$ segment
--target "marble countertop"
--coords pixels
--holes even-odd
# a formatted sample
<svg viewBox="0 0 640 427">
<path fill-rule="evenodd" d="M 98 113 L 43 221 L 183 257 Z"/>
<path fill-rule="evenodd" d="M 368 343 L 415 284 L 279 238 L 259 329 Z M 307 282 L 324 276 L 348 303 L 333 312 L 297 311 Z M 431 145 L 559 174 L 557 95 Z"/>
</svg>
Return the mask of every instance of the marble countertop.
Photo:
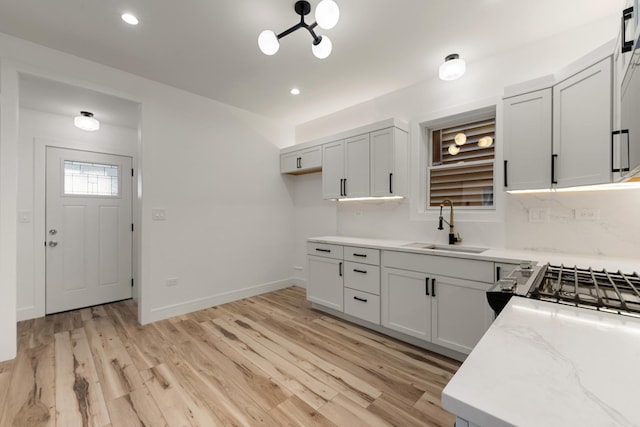
<svg viewBox="0 0 640 427">
<path fill-rule="evenodd" d="M 640 319 L 631 317 L 524 298 L 513 298 L 477 345 L 442 393 L 442 406 L 457 416 L 480 426 L 587 426 L 640 426 L 640 412 L 638 387 L 640 383 Z"/>
<path fill-rule="evenodd" d="M 390 250 L 471 259 L 484 260 L 493 262 L 518 263 L 522 260 L 530 260 L 542 264 L 550 263 L 555 265 L 576 266 L 581 268 L 606 269 L 614 272 L 619 270 L 625 273 L 640 273 L 640 257 L 632 258 L 593 256 L 556 252 L 493 248 L 488 248 L 480 253 L 465 253 L 431 249 L 421 249 L 405 246 L 416 242 L 414 241 L 361 238 L 341 236 L 321 236 L 307 239 L 307 241 L 334 244 L 373 248 L 384 250 Z"/>
</svg>

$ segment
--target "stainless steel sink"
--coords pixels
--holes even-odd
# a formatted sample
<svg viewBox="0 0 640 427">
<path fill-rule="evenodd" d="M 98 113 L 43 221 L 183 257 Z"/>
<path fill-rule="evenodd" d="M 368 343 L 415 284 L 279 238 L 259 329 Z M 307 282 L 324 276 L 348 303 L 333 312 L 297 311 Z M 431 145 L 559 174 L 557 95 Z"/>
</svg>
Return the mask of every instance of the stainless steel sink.
<svg viewBox="0 0 640 427">
<path fill-rule="evenodd" d="M 471 253 L 476 254 L 481 253 L 489 249 L 487 248 L 471 247 L 448 245 L 442 245 L 420 242 L 414 242 L 407 244 L 403 245 L 403 247 L 419 249 L 430 250 L 435 250 L 452 252 L 463 253 Z"/>
</svg>

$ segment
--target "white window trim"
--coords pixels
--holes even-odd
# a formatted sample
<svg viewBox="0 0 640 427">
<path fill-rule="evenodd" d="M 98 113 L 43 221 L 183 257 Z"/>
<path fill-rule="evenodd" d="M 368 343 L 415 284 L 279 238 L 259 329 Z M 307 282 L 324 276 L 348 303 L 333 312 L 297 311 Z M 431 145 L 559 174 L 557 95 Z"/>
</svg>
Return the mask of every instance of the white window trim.
<svg viewBox="0 0 640 427">
<path fill-rule="evenodd" d="M 503 161 L 502 116 L 502 100 L 498 98 L 491 98 L 455 107 L 445 110 L 437 111 L 410 120 L 410 219 L 414 221 L 438 221 L 439 209 L 435 207 L 427 208 L 427 191 L 428 169 L 426 165 L 430 164 L 430 137 L 427 129 L 445 127 L 460 120 L 473 119 L 495 109 L 496 119 L 496 139 L 498 143 L 495 148 L 494 185 L 494 206 L 488 207 L 460 207 L 456 209 L 456 222 L 505 222 L 506 198 L 502 183 L 504 178 L 502 165 Z"/>
</svg>

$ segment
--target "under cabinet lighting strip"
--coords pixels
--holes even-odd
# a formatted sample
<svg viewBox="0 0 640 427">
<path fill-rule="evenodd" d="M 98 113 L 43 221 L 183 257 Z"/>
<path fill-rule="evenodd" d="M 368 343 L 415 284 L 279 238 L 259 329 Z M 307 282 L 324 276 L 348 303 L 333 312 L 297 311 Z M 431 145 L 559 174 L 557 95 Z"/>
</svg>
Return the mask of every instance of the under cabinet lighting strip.
<svg viewBox="0 0 640 427">
<path fill-rule="evenodd" d="M 340 202 L 359 201 L 367 201 L 388 200 L 400 200 L 405 198 L 401 196 L 390 196 L 386 197 L 370 197 L 348 198 L 344 198 L 332 199 Z"/>
</svg>

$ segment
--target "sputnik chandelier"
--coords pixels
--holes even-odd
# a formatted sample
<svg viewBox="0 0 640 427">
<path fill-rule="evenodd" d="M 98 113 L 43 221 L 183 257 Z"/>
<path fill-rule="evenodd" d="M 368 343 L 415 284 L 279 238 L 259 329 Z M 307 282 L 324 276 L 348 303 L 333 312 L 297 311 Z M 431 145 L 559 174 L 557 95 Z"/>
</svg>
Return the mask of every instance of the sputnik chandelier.
<svg viewBox="0 0 640 427">
<path fill-rule="evenodd" d="M 261 51 L 267 55 L 274 55 L 279 49 L 279 39 L 284 37 L 301 28 L 307 29 L 313 38 L 312 47 L 312 52 L 318 59 L 323 59 L 329 56 L 332 50 L 332 45 L 331 41 L 327 36 L 317 35 L 314 30 L 317 26 L 323 29 L 331 29 L 336 25 L 339 19 L 339 9 L 334 0 L 321 0 L 317 6 L 315 12 L 316 23 L 308 25 L 303 18 L 311 12 L 311 7 L 309 1 L 297 1 L 294 6 L 294 10 L 300 17 L 300 22 L 277 35 L 272 30 L 265 30 L 261 32 L 258 38 L 258 44 Z"/>
</svg>

